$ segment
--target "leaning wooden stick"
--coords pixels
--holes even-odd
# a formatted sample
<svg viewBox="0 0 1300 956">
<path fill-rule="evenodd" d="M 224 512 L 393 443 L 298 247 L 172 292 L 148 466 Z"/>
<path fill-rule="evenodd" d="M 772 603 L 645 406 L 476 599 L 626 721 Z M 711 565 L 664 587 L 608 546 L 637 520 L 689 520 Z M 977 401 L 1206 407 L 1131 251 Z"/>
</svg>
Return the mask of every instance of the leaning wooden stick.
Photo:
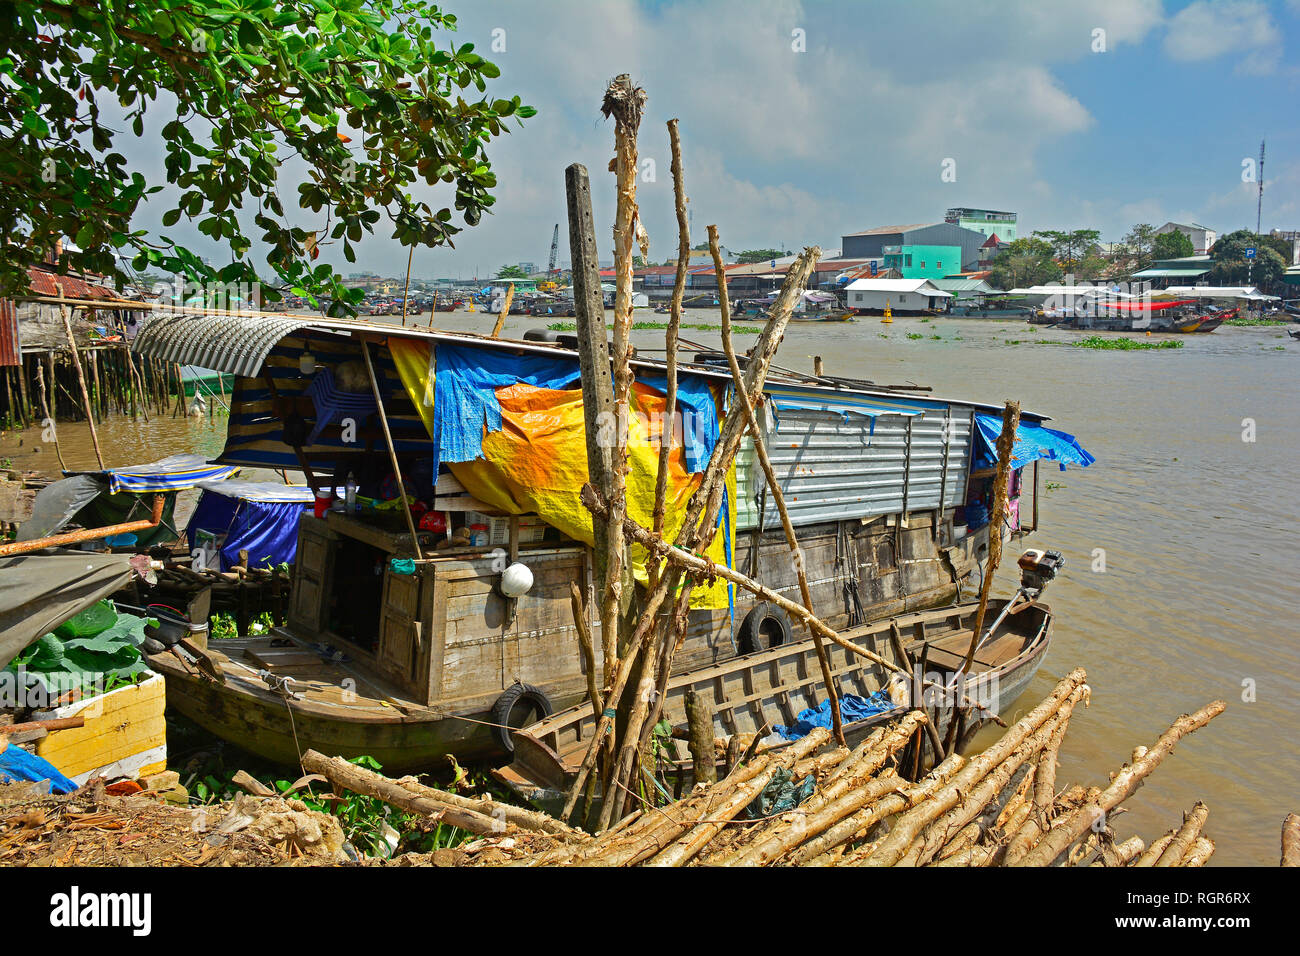
<svg viewBox="0 0 1300 956">
<path fill-rule="evenodd" d="M 744 432 L 744 422 L 739 415 L 728 415 L 724 420 L 709 463 L 691 500 L 677 537 L 677 543 L 692 550 L 711 538 L 720 508 L 726 473 L 734 459 Z M 820 254 L 820 248 L 813 247 L 805 250 L 790 268 L 769 319 L 755 346 L 745 374 L 746 388 L 753 401 L 762 392 L 767 373 L 787 326 L 795 304 Z M 631 672 L 628 659 L 634 660 L 647 635 L 656 625 L 656 616 L 668 594 L 676 589 L 682 568 L 674 566 L 667 570 L 642 601 L 640 620 L 628 644 L 628 651 L 616 664 L 611 689 L 606 696 L 606 703 L 620 699 Z M 574 806 L 612 722 L 607 706 L 598 723 L 562 814 L 567 819 Z M 687 580 L 678 601 L 688 598 L 693 584 Z M 608 521 L 611 513 L 606 504 L 600 517 Z"/>
<path fill-rule="evenodd" d="M 1020 415 L 1020 407 L 1018 402 L 1007 402 L 1004 410 L 1002 428 L 996 444 L 998 458 L 994 481 L 994 505 L 990 516 L 989 533 L 989 555 L 981 587 L 979 603 L 975 619 L 970 645 L 958 675 L 958 682 L 963 681 L 970 668 L 979 645 L 992 582 L 1001 557 L 1002 547 L 1002 526 L 1005 516 L 1010 465 L 1013 455 L 1015 435 Z"/>
<path fill-rule="evenodd" d="M 755 453 L 764 473 L 773 502 L 779 514 L 794 564 L 803 604 L 810 613 L 814 612 L 804 561 L 786 505 L 780 482 L 770 461 L 763 436 L 755 415 L 753 404 L 745 390 L 742 374 L 732 341 L 730 311 L 725 270 L 722 262 L 716 225 L 708 225 L 709 246 L 714 262 L 721 316 L 721 339 L 736 387 L 736 399 L 747 423 Z M 841 745 L 845 744 L 839 700 L 831 670 L 829 659 L 821 635 L 809 628 L 814 644 L 831 709 L 833 738 Z"/>
</svg>

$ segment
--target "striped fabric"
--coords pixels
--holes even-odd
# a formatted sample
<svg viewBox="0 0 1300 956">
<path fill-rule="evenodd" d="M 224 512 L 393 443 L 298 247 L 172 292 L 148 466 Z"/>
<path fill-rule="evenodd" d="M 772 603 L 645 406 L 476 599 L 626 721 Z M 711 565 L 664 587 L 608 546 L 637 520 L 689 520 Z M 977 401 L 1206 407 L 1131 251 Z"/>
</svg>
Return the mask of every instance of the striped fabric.
<svg viewBox="0 0 1300 956">
<path fill-rule="evenodd" d="M 179 491 L 194 488 L 201 481 L 224 480 L 237 472 L 238 468 L 234 466 L 209 464 L 204 456 L 193 454 L 182 454 L 168 457 L 153 463 L 109 469 L 102 472 L 64 472 L 65 476 L 88 474 L 100 477 L 108 482 L 110 493 L 136 493 Z"/>
</svg>

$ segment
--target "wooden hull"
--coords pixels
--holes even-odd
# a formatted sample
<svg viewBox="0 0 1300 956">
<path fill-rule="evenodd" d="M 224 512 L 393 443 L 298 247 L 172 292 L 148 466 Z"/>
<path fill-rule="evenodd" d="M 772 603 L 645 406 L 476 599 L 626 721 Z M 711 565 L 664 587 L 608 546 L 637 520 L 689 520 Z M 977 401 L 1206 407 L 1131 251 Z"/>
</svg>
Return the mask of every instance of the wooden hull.
<svg viewBox="0 0 1300 956">
<path fill-rule="evenodd" d="M 782 647 L 739 657 L 726 663 L 684 673 L 670 680 L 663 715 L 676 727 L 684 727 L 686 690 L 702 695 L 713 712 L 715 741 L 742 734 L 742 742 L 772 726 L 794 724 L 801 710 L 820 706 L 824 692 L 813 641 L 807 639 Z M 527 798 L 545 804 L 570 788 L 597 720 L 589 701 L 514 732 L 515 752 L 513 763 L 494 772 L 498 779 Z M 977 654 L 973 673 L 966 682 L 965 694 L 995 714 L 1008 709 L 1023 692 L 1041 664 L 1050 645 L 1051 611 L 1037 604 L 1008 618 Z M 888 636 L 896 624 L 913 667 L 919 663 L 925 649 L 929 679 L 942 687 L 964 659 L 976 606 L 974 602 L 956 607 L 911 614 L 843 633 L 852 641 L 897 665 L 898 659 Z M 837 645 L 826 645 L 839 692 L 868 697 L 890 684 L 890 676 L 883 668 Z M 878 726 L 901 716 L 909 708 L 911 688 L 894 678 L 893 709 L 844 726 L 850 747 Z M 946 733 L 956 711 L 932 688 L 926 701 L 942 735 Z M 992 601 L 986 619 L 991 623 L 1006 602 Z M 968 740 L 984 720 L 971 719 L 963 739 Z M 672 771 L 679 776 L 688 773 L 684 759 Z"/>
</svg>

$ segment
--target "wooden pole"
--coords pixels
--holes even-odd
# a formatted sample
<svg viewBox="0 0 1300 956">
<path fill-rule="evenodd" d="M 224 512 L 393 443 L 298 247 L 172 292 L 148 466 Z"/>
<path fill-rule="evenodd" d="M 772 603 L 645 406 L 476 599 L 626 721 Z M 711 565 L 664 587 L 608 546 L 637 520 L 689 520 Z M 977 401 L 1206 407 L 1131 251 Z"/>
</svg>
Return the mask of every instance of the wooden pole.
<svg viewBox="0 0 1300 956">
<path fill-rule="evenodd" d="M 802 552 L 786 507 L 780 481 L 768 457 L 762 430 L 759 426 L 750 397 L 747 393 L 731 337 L 730 304 L 716 225 L 708 225 L 709 246 L 714 262 L 721 316 L 721 338 L 735 385 L 736 399 L 747 423 L 755 453 L 766 478 L 773 502 L 778 512 L 793 561 L 803 603 L 810 613 L 815 613 Z M 833 738 L 841 746 L 845 745 L 839 699 L 832 674 L 829 659 L 821 635 L 809 628 L 810 635 L 813 639 L 831 709 Z"/>
<path fill-rule="evenodd" d="M 406 273 L 402 304 L 401 317 L 401 325 L 405 328 L 406 320 L 407 308 L 411 267 L 413 258 L 414 246 L 413 244 L 408 253 L 408 263 Z"/>
<path fill-rule="evenodd" d="M 963 663 L 957 675 L 958 684 L 962 684 L 971 666 L 982 636 L 982 628 L 994 575 L 1000 561 L 1002 549 L 1002 526 L 1006 509 L 1008 476 L 1013 453 L 1015 436 L 1020 414 L 1020 403 L 1008 401 L 1004 409 L 1002 429 L 996 444 L 998 459 L 994 481 L 994 504 L 990 515 L 989 534 L 989 556 L 981 587 L 979 602 L 970 644 Z"/>
<path fill-rule="evenodd" d="M 674 119 L 667 123 L 672 158 L 671 169 L 673 177 L 675 206 L 678 226 L 678 257 L 670 308 L 670 318 L 666 332 L 666 371 L 667 381 L 665 415 L 661 428 L 660 447 L 654 509 L 652 516 L 652 529 L 655 534 L 661 534 L 663 529 L 670 453 L 676 428 L 677 384 L 677 357 L 683 298 L 690 252 L 689 223 L 687 214 L 678 120 Z M 652 573 L 657 574 L 659 569 L 656 565 Z"/>
<path fill-rule="evenodd" d="M 492 338 L 498 338 L 503 328 L 511 306 L 515 287 L 513 282 L 508 284 L 506 293 L 501 310 L 497 318 L 490 336 Z"/>
<path fill-rule="evenodd" d="M 66 305 L 61 305 L 60 311 L 69 345 L 80 388 L 94 449 L 100 470 L 105 469 L 105 463 L 102 455 L 95 425 L 94 413 L 81 364 L 70 320 L 69 311 Z M 62 293 L 61 285 L 56 284 L 61 297 Z"/>
<path fill-rule="evenodd" d="M 744 433 L 744 420 L 738 415 L 728 415 L 724 420 L 709 463 L 687 507 L 687 512 L 677 536 L 677 544 L 692 550 L 712 537 L 722 501 L 726 472 L 734 460 Z M 745 385 L 754 401 L 761 394 L 769 368 L 782 339 L 795 303 L 820 254 L 818 246 L 806 249 L 788 271 L 781 293 L 761 334 L 745 373 Z M 634 660 L 647 636 L 658 625 L 657 614 L 669 592 L 675 589 L 681 577 L 681 566 L 674 566 L 662 575 L 643 601 L 640 618 L 627 644 L 630 658 Z M 607 708 L 600 719 L 565 806 L 563 816 L 567 818 L 594 763 L 602 741 L 613 720 Z M 606 695 L 606 702 L 620 699 L 632 672 L 626 657 L 620 657 L 613 671 L 610 693 Z M 677 598 L 679 607 L 687 603 L 693 584 L 688 579 Z M 606 504 L 597 516 L 608 521 L 612 510 Z M 611 535 L 616 535 L 626 530 L 614 524 Z M 664 547 L 666 543 L 638 529 Z M 600 500 L 592 488 L 593 497 L 583 502 Z"/>
<path fill-rule="evenodd" d="M 359 337 L 361 348 L 367 369 L 394 475 L 402 501 L 401 510 L 405 518 L 416 560 L 423 560 L 413 517 L 405 499 L 405 487 L 384 407 L 383 398 L 380 391 L 365 337 Z"/>
</svg>

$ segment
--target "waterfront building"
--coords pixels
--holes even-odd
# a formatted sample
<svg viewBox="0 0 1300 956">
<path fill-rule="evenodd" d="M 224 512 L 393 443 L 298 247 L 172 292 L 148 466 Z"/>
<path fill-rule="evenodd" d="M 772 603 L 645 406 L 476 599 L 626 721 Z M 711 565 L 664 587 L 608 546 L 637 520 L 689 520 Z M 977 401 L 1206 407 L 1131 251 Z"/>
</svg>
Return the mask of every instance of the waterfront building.
<svg viewBox="0 0 1300 956">
<path fill-rule="evenodd" d="M 1004 243 L 1016 241 L 1018 213 L 1013 212 L 965 207 L 954 207 L 947 210 L 945 217 L 945 222 L 982 233 L 986 238 L 996 234 Z"/>
</svg>

